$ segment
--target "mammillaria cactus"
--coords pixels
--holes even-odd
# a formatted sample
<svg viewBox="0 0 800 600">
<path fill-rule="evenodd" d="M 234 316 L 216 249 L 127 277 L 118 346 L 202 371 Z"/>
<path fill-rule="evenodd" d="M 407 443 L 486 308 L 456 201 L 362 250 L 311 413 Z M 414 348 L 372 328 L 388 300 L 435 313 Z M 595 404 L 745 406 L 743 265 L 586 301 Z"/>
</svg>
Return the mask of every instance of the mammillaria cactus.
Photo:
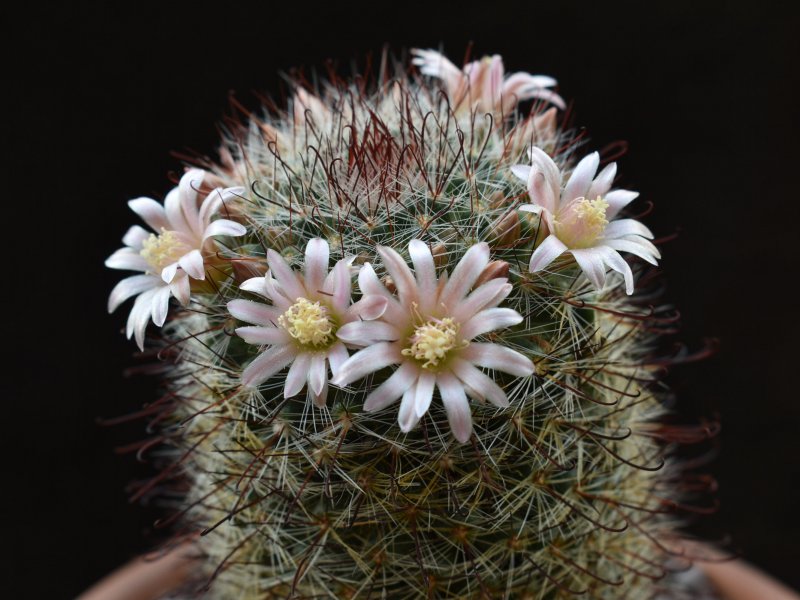
<svg viewBox="0 0 800 600">
<path fill-rule="evenodd" d="M 669 317 L 646 277 L 660 255 L 645 224 L 623 214 L 638 194 L 615 187 L 616 163 L 603 160 L 576 131 L 559 125 L 564 103 L 550 77 L 505 73 L 499 55 L 457 67 L 436 51 L 414 51 L 414 72 L 384 62 L 375 82 L 332 80 L 313 92 L 298 82 L 286 112 L 268 111 L 227 132 L 219 164 L 198 161 L 161 205 L 152 199 L 133 200 L 130 206 L 156 233 L 133 227 L 107 266 L 143 272 L 121 282 L 111 295 L 110 309 L 136 295 L 127 330 L 143 349 L 148 319 L 158 326 L 150 343 L 168 363 L 165 396 L 147 412 L 156 417 L 169 465 L 139 496 L 177 480 L 179 487 L 178 536 L 196 534 L 203 557 L 195 582 L 218 598 L 550 598 L 570 596 L 648 598 L 663 589 L 668 560 L 683 554 L 676 546 L 677 473 L 664 465 L 671 430 L 658 424 L 665 411 L 657 377 L 665 362 L 653 356 L 657 333 Z M 170 296 L 180 301 L 168 315 Z"/>
</svg>

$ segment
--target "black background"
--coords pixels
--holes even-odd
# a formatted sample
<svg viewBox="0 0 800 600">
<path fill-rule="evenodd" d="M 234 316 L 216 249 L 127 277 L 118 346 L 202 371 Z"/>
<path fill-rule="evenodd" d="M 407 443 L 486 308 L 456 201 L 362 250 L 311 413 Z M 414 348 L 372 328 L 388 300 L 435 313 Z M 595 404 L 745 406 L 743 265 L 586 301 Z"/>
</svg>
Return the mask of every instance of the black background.
<svg viewBox="0 0 800 600">
<path fill-rule="evenodd" d="M 176 4 L 169 8 L 134 4 L 75 3 L 56 7 L 36 6 L 3 15 L 4 126 L 3 239 L 4 309 L 3 411 L 0 460 L 3 546 L 13 553 L 3 585 L 19 591 L 11 597 L 67 598 L 157 539 L 146 533 L 158 510 L 127 503 L 125 485 L 149 470 L 112 449 L 144 437 L 143 424 L 112 428 L 98 427 L 95 417 L 126 414 L 156 396 L 155 380 L 123 377 L 123 370 L 135 363 L 134 346 L 120 334 L 129 304 L 110 317 L 105 310 L 107 294 L 123 273 L 106 271 L 102 265 L 134 218 L 125 201 L 142 194 L 162 198 L 182 163 L 170 153 L 189 149 L 212 156 L 219 138 L 215 126 L 228 111 L 230 90 L 247 106 L 257 106 L 254 90 L 280 97 L 280 72 L 296 66 L 321 69 L 329 57 L 344 66 L 382 48 L 439 47 L 458 63 L 472 39 L 475 54 L 502 53 L 509 69 L 553 75 L 598 149 L 618 139 L 628 140 L 631 152 L 620 161 L 623 184 L 657 205 L 648 222 L 658 235 L 681 234 L 663 249 L 670 298 L 683 312 L 682 339 L 696 349 L 705 337 L 721 338 L 721 351 L 714 359 L 673 372 L 670 379 L 685 415 L 722 415 L 721 450 L 711 468 L 720 481 L 721 510 L 699 529 L 716 538 L 727 534 L 749 559 L 799 588 L 800 516 L 797 366 L 799 330 L 795 291 L 798 268 L 798 70 L 800 20 L 796 11 L 771 2 L 671 2 L 589 2 L 369 3 L 334 2 Z"/>
</svg>

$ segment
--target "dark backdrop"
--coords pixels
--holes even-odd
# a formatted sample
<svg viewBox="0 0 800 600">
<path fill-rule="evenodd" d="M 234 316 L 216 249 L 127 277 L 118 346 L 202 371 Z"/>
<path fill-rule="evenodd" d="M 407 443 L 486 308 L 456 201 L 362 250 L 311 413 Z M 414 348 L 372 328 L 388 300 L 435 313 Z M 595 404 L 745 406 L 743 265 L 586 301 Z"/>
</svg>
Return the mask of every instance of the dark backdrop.
<svg viewBox="0 0 800 600">
<path fill-rule="evenodd" d="M 343 64 L 389 45 L 392 50 L 440 45 L 458 63 L 471 39 L 476 54 L 500 52 L 510 69 L 555 75 L 565 96 L 575 101 L 576 123 L 587 126 L 596 149 L 621 138 L 630 142 L 630 153 L 620 161 L 625 185 L 657 205 L 648 221 L 659 235 L 681 232 L 664 250 L 663 266 L 671 283 L 669 297 L 683 312 L 682 339 L 696 349 L 708 335 L 722 339 L 717 357 L 671 374 L 685 415 L 722 415 L 721 451 L 710 467 L 720 481 L 721 510 L 700 527 L 709 536 L 729 535 L 746 557 L 800 588 L 796 559 L 800 551 L 797 363 L 799 330 L 794 289 L 797 272 L 798 214 L 797 97 L 800 18 L 797 13 L 763 2 L 671 2 L 463 2 L 457 7 L 438 4 L 326 2 L 321 6 L 304 2 L 202 5 L 194 2 L 167 9 L 133 3 L 111 7 L 98 2 L 46 8 L 39 5 L 3 15 L 4 133 L 3 239 L 10 239 L 3 251 L 4 348 L 2 464 L 3 545 L 14 552 L 5 584 L 20 590 L 14 597 L 68 597 L 154 541 L 148 529 L 158 510 L 126 503 L 126 484 L 149 470 L 112 449 L 144 437 L 142 423 L 113 428 L 98 427 L 94 418 L 126 414 L 156 396 L 154 380 L 123 377 L 123 369 L 136 363 L 133 344 L 120 335 L 128 305 L 110 317 L 104 312 L 108 292 L 121 275 L 101 266 L 134 218 L 125 201 L 143 194 L 161 198 L 169 187 L 167 176 L 182 167 L 171 151 L 214 152 L 218 137 L 215 124 L 227 113 L 229 90 L 247 106 L 256 106 L 255 90 L 280 94 L 279 70 L 321 67 L 329 57 Z"/>
</svg>

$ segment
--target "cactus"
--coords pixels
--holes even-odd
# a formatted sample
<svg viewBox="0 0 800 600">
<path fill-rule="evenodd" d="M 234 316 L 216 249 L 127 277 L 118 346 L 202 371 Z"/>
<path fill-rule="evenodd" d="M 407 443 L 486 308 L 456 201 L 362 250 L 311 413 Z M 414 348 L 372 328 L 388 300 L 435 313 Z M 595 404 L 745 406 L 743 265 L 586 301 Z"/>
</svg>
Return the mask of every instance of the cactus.
<svg viewBox="0 0 800 600">
<path fill-rule="evenodd" d="M 148 321 L 156 323 L 149 342 L 167 364 L 164 397 L 147 411 L 158 422 L 166 469 L 136 494 L 168 493 L 176 504 L 177 537 L 196 534 L 203 558 L 196 582 L 213 598 L 558 598 L 575 594 L 601 598 L 646 598 L 659 593 L 680 520 L 668 509 L 676 505 L 675 467 L 665 467 L 663 387 L 657 379 L 664 362 L 653 357 L 658 333 L 671 314 L 659 307 L 651 275 L 659 255 L 644 224 L 618 215 L 638 194 L 613 187 L 615 163 L 598 172 L 600 158 L 577 132 L 559 124 L 564 103 L 550 78 L 519 73 L 506 77 L 498 55 L 459 68 L 435 51 L 414 51 L 414 73 L 385 59 L 375 79 L 332 80 L 312 91 L 297 81 L 287 111 L 269 110 L 227 130 L 218 163 L 199 160 L 161 204 L 143 197 L 129 203 L 154 231 L 134 226 L 107 265 L 141 272 L 120 282 L 109 301 L 110 310 L 136 295 L 127 330 L 143 349 Z"/>
</svg>

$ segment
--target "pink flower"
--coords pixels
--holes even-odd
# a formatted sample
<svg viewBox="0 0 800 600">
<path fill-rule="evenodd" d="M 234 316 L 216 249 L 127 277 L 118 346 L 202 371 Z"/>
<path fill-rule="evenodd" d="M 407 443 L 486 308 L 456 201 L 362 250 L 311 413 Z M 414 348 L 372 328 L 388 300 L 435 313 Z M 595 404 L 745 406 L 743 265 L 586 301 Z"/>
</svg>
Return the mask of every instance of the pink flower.
<svg viewBox="0 0 800 600">
<path fill-rule="evenodd" d="M 504 78 L 505 73 L 502 58 L 496 55 L 468 63 L 462 70 L 457 67 L 439 52 L 432 50 L 413 49 L 413 64 L 419 67 L 422 74 L 438 78 L 443 81 L 454 110 L 465 108 L 469 110 L 475 109 L 479 113 L 510 114 L 519 102 L 530 99 L 539 99 L 550 102 L 561 109 L 565 109 L 565 102 L 560 96 L 550 89 L 557 84 L 556 80 L 547 76 L 516 73 Z"/>
<path fill-rule="evenodd" d="M 351 266 L 353 258 L 341 259 L 329 273 L 329 245 L 324 240 L 316 238 L 309 241 L 306 247 L 303 275 L 293 271 L 281 256 L 272 249 L 268 250 L 267 261 L 270 269 L 265 276 L 247 280 L 240 286 L 243 290 L 257 294 L 269 300 L 270 305 L 243 299 L 231 300 L 227 309 L 235 318 L 255 325 L 236 328 L 236 333 L 248 343 L 267 348 L 244 369 L 241 378 L 243 386 L 255 388 L 291 363 L 284 386 L 285 399 L 298 394 L 307 383 L 309 394 L 317 406 L 325 406 L 328 387 L 328 366 L 335 376 L 350 354 L 339 336 L 340 327 L 359 319 L 375 319 L 383 313 L 388 303 L 383 297 L 367 295 L 351 306 Z"/>
<path fill-rule="evenodd" d="M 622 208 L 638 197 L 638 193 L 621 189 L 611 190 L 616 171 L 616 163 L 609 164 L 598 175 L 599 157 L 597 152 L 584 157 L 574 169 L 563 190 L 561 186 L 562 176 L 557 166 L 545 152 L 534 146 L 529 150 L 533 165 L 514 165 L 512 172 L 527 183 L 531 204 L 519 206 L 520 210 L 541 214 L 551 234 L 534 250 L 530 260 L 529 271 L 536 272 L 544 269 L 565 252 L 572 254 L 579 266 L 596 289 L 601 289 L 605 284 L 607 268 L 623 274 L 627 294 L 632 294 L 634 288 L 632 272 L 629 265 L 620 255 L 619 251 L 629 252 L 655 265 L 661 254 L 650 241 L 653 236 L 649 229 L 634 219 L 614 219 Z"/>
<path fill-rule="evenodd" d="M 381 410 L 402 397 L 398 418 L 401 431 L 409 432 L 428 410 L 436 387 L 439 391 L 454 435 L 460 442 L 468 441 L 472 431 L 471 413 L 467 397 L 488 401 L 500 408 L 508 407 L 508 400 L 502 388 L 476 366 L 502 371 L 519 377 L 530 376 L 534 371 L 532 362 L 521 354 L 500 344 L 472 341 L 477 337 L 488 332 L 518 324 L 523 320 L 515 310 L 497 307 L 513 288 L 504 277 L 492 279 L 470 291 L 489 262 L 489 246 L 485 243 L 477 244 L 468 250 L 449 277 L 437 278 L 433 257 L 426 244 L 416 239 L 410 242 L 409 251 L 414 267 L 413 274 L 402 257 L 389 247 L 378 247 L 378 251 L 397 289 L 397 296 L 392 295 L 379 280 L 369 262 L 362 267 L 358 280 L 362 293 L 384 297 L 388 304 L 380 319 L 369 322 L 351 322 L 338 331 L 339 339 L 368 345 L 343 363 L 332 383 L 343 386 L 390 365 L 400 365 L 391 376 L 367 396 L 363 409 L 369 412 Z"/>
<path fill-rule="evenodd" d="M 132 296 L 138 296 L 128 318 L 126 333 L 129 339 L 133 334 L 139 348 L 143 349 L 145 329 L 150 318 L 160 328 L 166 319 L 170 296 L 176 297 L 182 305 L 188 305 L 190 294 L 190 278 L 200 280 L 205 279 L 205 257 L 214 251 L 212 237 L 217 235 L 240 236 L 246 233 L 246 228 L 241 224 L 225 219 L 211 220 L 226 200 L 243 193 L 243 188 L 218 188 L 209 193 L 198 207 L 198 192 L 206 173 L 199 169 L 191 169 L 184 174 L 178 185 L 167 194 L 163 205 L 150 198 L 142 197 L 129 201 L 130 208 L 146 222 L 156 234 L 136 225 L 132 226 L 122 239 L 125 245 L 106 260 L 105 265 L 110 268 L 137 271 L 144 273 L 129 277 L 119 282 L 111 292 L 108 303 L 108 312 L 113 312 L 119 305 Z"/>
</svg>

